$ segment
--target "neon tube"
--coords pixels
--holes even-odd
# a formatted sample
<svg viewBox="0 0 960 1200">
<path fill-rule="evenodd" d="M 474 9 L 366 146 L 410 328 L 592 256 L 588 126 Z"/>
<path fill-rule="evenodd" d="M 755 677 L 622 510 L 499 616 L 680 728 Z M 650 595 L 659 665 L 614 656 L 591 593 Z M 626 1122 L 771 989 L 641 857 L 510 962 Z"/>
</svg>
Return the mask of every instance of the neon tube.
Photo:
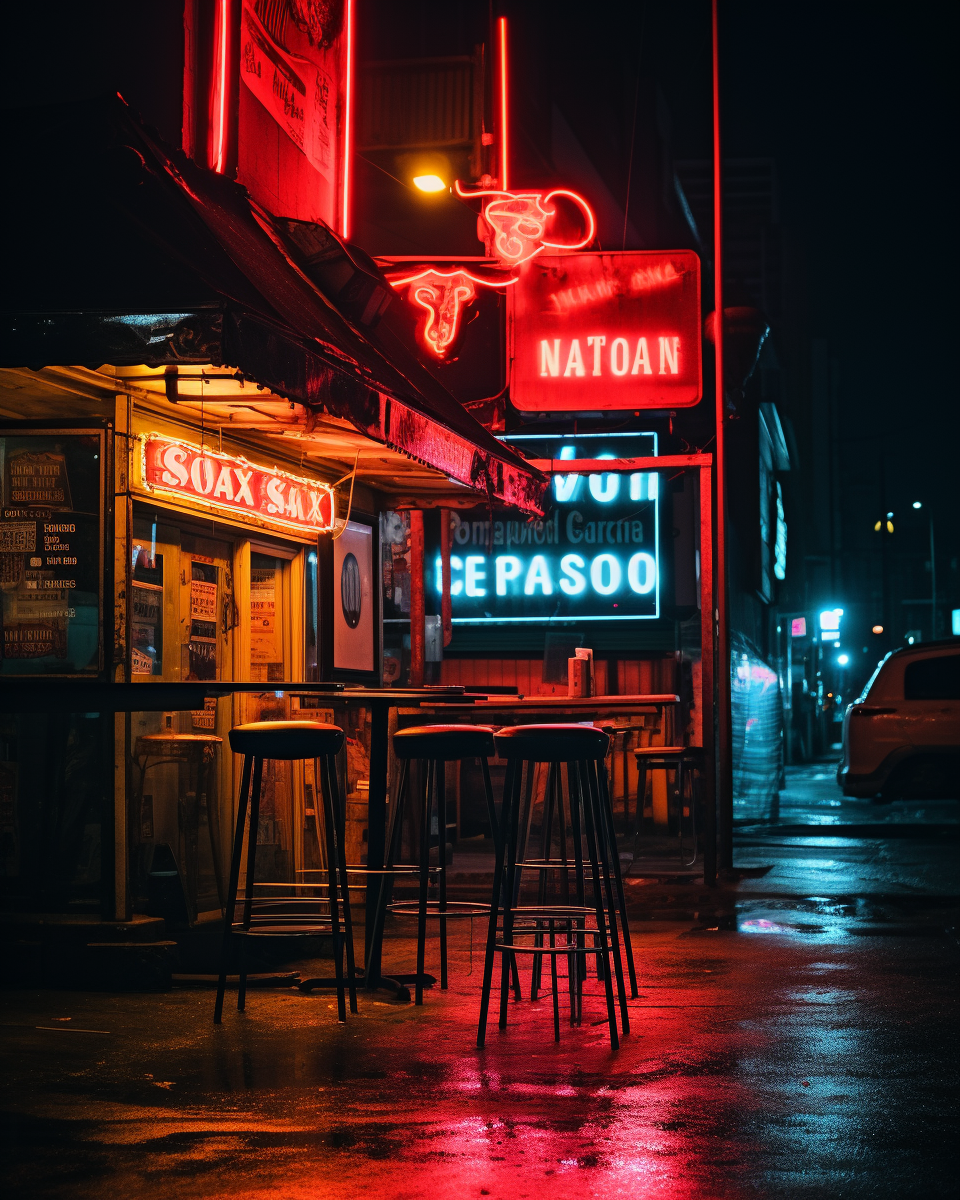
<svg viewBox="0 0 960 1200">
<path fill-rule="evenodd" d="M 219 21 L 217 53 L 216 77 L 218 81 L 218 94 L 215 104 L 215 145 L 214 170 L 218 173 L 224 173 L 226 164 L 226 120 L 229 20 L 229 0 L 221 0 L 218 7 Z"/>
<path fill-rule="evenodd" d="M 507 21 L 505 17 L 500 17 L 498 23 L 500 80 L 499 79 L 500 105 L 500 186 L 505 190 L 509 188 L 508 173 L 508 110 L 507 47 Z"/>
<path fill-rule="evenodd" d="M 343 153 L 343 174 L 341 232 L 345 240 L 349 238 L 350 230 L 350 215 L 352 152 L 353 121 L 352 104 L 353 80 L 353 0 L 346 0 L 345 6 L 346 44 L 345 52 L 346 58 L 345 81 Z"/>
</svg>

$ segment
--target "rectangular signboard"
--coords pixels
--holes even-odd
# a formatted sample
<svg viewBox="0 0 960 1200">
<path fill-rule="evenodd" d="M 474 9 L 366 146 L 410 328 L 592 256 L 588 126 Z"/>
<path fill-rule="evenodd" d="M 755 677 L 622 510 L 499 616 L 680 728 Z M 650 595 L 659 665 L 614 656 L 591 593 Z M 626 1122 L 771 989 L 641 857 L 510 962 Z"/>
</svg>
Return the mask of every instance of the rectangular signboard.
<svg viewBox="0 0 960 1200">
<path fill-rule="evenodd" d="M 105 438 L 103 429 L 16 429 L 0 438 L 0 676 L 96 676 L 102 668 L 103 517 Z"/>
<path fill-rule="evenodd" d="M 696 253 L 684 251 L 632 251 L 620 254 L 582 253 L 536 258 L 524 266 L 519 283 L 507 291 L 510 360 L 510 399 L 518 410 L 541 412 L 596 412 L 612 410 L 668 409 L 695 405 L 702 396 L 700 265 Z"/>
<path fill-rule="evenodd" d="M 328 532 L 333 528 L 333 490 L 328 484 L 248 462 L 245 458 L 214 451 L 188 442 L 152 433 L 141 438 L 141 480 L 148 490 L 167 494 L 216 510 L 258 518 L 277 526 L 305 534 Z"/>
<path fill-rule="evenodd" d="M 545 517 L 530 522 L 513 511 L 495 510 L 492 528 L 489 518 L 470 519 L 470 513 L 456 514 L 451 553 L 451 600 L 454 625 L 500 624 L 653 619 L 659 617 L 659 478 L 656 472 L 578 474 L 553 475 Z M 560 459 L 650 457 L 658 453 L 655 433 L 612 433 L 579 435 L 512 435 L 504 439 L 530 457 Z M 441 564 L 437 556 L 434 583 L 438 594 L 441 588 Z"/>
</svg>

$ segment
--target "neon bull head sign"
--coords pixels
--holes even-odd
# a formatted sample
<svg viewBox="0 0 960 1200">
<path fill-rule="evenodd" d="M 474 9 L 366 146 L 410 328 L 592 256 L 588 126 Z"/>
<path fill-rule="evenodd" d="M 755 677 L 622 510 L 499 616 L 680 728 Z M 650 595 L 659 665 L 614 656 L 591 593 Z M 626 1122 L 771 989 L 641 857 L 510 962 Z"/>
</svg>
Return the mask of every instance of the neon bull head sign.
<svg viewBox="0 0 960 1200">
<path fill-rule="evenodd" d="M 596 221 L 590 206 L 578 193 L 565 189 L 554 189 L 548 192 L 466 191 L 458 181 L 455 185 L 456 194 L 463 200 L 479 202 L 481 219 L 489 235 L 483 241 L 491 243 L 489 252 L 507 266 L 516 267 L 544 251 L 575 251 L 590 245 L 596 234 Z M 557 241 L 555 227 L 560 224 L 568 208 L 578 214 L 582 236 Z"/>
<path fill-rule="evenodd" d="M 426 267 L 414 273 L 390 277 L 390 283 L 395 289 L 408 288 L 408 299 L 426 311 L 426 317 L 419 331 L 421 340 L 428 350 L 438 358 L 444 359 L 454 347 L 459 333 L 463 313 L 476 297 L 478 287 L 503 288 L 517 283 L 517 278 L 504 276 L 486 278 L 461 268 L 446 270 Z"/>
</svg>

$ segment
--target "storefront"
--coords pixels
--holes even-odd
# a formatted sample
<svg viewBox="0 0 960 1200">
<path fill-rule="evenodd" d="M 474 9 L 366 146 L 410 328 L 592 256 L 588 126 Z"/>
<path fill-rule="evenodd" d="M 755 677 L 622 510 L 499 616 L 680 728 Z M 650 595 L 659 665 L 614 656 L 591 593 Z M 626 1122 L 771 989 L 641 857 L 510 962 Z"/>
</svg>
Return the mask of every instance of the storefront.
<svg viewBox="0 0 960 1200">
<path fill-rule="evenodd" d="M 289 716 L 297 681 L 380 682 L 383 668 L 380 552 L 383 513 L 483 499 L 537 515 L 545 480 L 462 409 L 419 363 L 414 348 L 374 326 L 391 289 L 374 266 L 322 225 L 273 219 L 234 184 L 174 156 L 117 103 L 25 115 L 10 154 L 38 184 L 39 203 L 21 205 L 17 237 L 7 246 L 12 290 L 20 306 L 5 317 L 0 348 L 0 438 L 4 446 L 0 562 L 3 598 L 3 651 L 0 664 L 0 853 L 4 907 L 15 912 L 127 921 L 161 916 L 183 925 L 220 917 L 235 801 L 237 764 L 226 750 L 226 733 L 235 722 Z M 266 867 L 278 877 L 310 864 L 316 851 L 312 779 L 299 768 L 280 768 L 268 780 L 258 837 Z M 197 684 L 223 693 L 192 705 L 156 702 L 165 687 Z M 50 224 L 43 204 L 67 173 L 75 201 Z M 60 711 L 58 680 L 66 691 L 87 680 L 82 711 Z M 142 711 L 96 688 L 144 689 Z M 55 132 L 63 154 L 51 161 L 42 146 Z M 347 781 L 358 803 L 364 771 L 358 766 Z M 32 712 L 17 700 L 30 689 Z"/>
</svg>

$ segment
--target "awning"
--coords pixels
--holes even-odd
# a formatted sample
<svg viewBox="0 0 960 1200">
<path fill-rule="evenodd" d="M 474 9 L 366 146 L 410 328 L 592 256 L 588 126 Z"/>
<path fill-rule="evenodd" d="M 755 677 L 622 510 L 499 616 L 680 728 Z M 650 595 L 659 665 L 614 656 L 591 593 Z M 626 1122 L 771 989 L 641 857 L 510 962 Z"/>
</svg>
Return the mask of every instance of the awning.
<svg viewBox="0 0 960 1200">
<path fill-rule="evenodd" d="M 538 513 L 546 480 L 481 426 L 387 329 L 379 336 L 374 322 L 390 291 L 374 263 L 320 226 L 280 220 L 254 204 L 242 187 L 193 163 L 139 123 L 119 97 L 75 105 L 26 109 L 7 114 L 5 160 L 16 187 L 9 189 L 0 366 L 17 367 L 110 363 L 116 366 L 209 363 L 231 366 L 277 393 L 344 418 L 369 437 L 429 465 L 495 501 Z"/>
</svg>

